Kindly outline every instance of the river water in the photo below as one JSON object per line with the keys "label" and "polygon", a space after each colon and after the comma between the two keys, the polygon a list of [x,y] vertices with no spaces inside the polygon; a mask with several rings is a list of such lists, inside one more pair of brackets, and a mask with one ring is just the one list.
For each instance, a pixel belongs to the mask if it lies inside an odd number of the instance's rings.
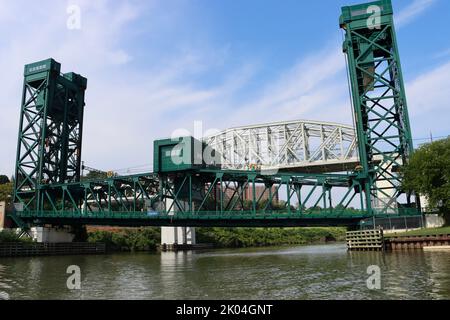
{"label": "river water", "polygon": [[[74,256],[11,258],[0,258],[0,299],[450,299],[450,252],[424,252],[420,251],[398,252],[348,252],[344,244],[293,247],[246,249],[225,249],[194,252],[121,254]],[[78,265],[81,272],[81,290],[69,290],[66,283],[69,276],[66,272],[69,265]],[[368,289],[366,281],[370,277],[366,269],[373,264],[380,267],[381,289]]]}

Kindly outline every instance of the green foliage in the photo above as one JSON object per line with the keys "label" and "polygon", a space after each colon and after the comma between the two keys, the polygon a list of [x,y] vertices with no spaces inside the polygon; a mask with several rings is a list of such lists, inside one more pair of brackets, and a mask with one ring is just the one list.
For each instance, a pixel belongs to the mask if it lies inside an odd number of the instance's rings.
{"label": "green foliage", "polygon": [[105,172],[89,171],[86,175],[82,176],[81,179],[83,181],[88,180],[105,179],[107,178],[107,173]]}
{"label": "green foliage", "polygon": [[19,242],[20,240],[18,234],[12,230],[9,230],[5,229],[0,232],[0,243],[11,242]]}
{"label": "green foliage", "polygon": [[[305,244],[317,242],[334,241],[334,240],[341,241],[345,239],[346,228],[337,228],[332,227],[328,228],[196,228],[197,243],[211,243],[218,247],[249,247],[268,246]],[[160,241],[160,228],[151,227],[142,229],[127,229],[114,232],[110,231],[93,231],[88,234],[88,242],[104,242],[109,249],[115,250],[132,251],[142,251],[155,250],[157,245]]]}
{"label": "green foliage", "polygon": [[31,242],[34,241],[30,238],[29,237],[19,238],[19,236],[15,230],[7,229],[2,229],[4,230],[0,231],[0,243],[15,242]]}
{"label": "green foliage", "polygon": [[11,201],[13,190],[13,183],[9,182],[10,183],[0,184],[0,201],[4,201],[8,204],[10,204],[12,200]]}
{"label": "green foliage", "polygon": [[445,215],[448,224],[450,221],[450,138],[445,139],[421,146],[411,157],[409,162],[403,170],[403,189],[410,191],[414,191],[427,197],[429,210],[436,210]]}
{"label": "green foliage", "polygon": [[106,231],[96,231],[88,233],[88,242],[102,242],[106,244],[109,249],[129,251],[142,251],[155,250],[157,245],[160,241],[160,228],[146,228],[142,229],[126,229],[118,232]]}
{"label": "green foliage", "polygon": [[341,240],[345,239],[346,228],[199,228],[196,230],[197,242],[202,243],[212,243],[219,247],[245,247],[266,246],[285,245],[306,244],[320,241],[337,240]]}
{"label": "green foliage", "polygon": [[5,175],[0,175],[0,185],[2,185],[10,182],[9,178]]}

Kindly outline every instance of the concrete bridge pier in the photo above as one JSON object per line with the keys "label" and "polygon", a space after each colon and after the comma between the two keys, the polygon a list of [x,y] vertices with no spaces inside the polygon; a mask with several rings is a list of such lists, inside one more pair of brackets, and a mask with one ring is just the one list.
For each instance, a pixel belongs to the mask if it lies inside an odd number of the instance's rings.
{"label": "concrete bridge pier", "polygon": [[74,241],[75,235],[71,227],[32,227],[30,231],[32,237],[36,242],[41,243],[66,243]]}
{"label": "concrete bridge pier", "polygon": [[[75,239],[75,234],[74,229],[68,226],[66,227],[32,227],[30,230],[30,234],[33,240],[39,243],[54,243],[71,242]],[[0,231],[8,227],[5,223],[6,223],[6,202],[0,202]]]}
{"label": "concrete bridge pier", "polygon": [[0,231],[5,227],[6,209],[6,203],[0,201]]}
{"label": "concrete bridge pier", "polygon": [[161,227],[161,244],[171,245],[195,245],[196,243],[195,232],[195,228],[191,227]]}
{"label": "concrete bridge pier", "polygon": [[[161,246],[163,250],[167,250],[188,249],[195,245],[196,243],[195,228],[191,227],[161,227]],[[166,207],[172,207],[173,199],[166,199]],[[176,211],[174,205],[173,208],[169,214],[173,215]],[[187,202],[186,204],[181,204],[187,206]]]}

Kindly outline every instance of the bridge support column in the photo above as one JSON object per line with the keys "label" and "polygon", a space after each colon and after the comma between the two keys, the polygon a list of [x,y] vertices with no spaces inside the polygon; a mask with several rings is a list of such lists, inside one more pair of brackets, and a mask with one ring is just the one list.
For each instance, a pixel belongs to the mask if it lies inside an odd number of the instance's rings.
{"label": "bridge support column", "polygon": [[[169,249],[174,248],[181,245],[181,246],[188,247],[196,244],[195,228],[191,227],[161,227],[161,244],[163,248]],[[166,207],[172,207],[170,214],[175,214],[176,212],[175,206],[173,206],[173,199],[166,199]],[[182,205],[187,207],[189,205],[186,203],[182,203]]]}
{"label": "bridge support column", "polygon": [[[376,192],[376,197],[372,198],[372,207],[377,213],[381,213],[385,208],[386,214],[393,214],[397,213],[398,206],[397,205],[398,196],[397,191],[396,180],[392,179],[385,179],[380,179],[375,182]],[[392,171],[392,163],[386,162],[382,163],[380,167],[383,172],[387,172],[384,176],[398,176],[398,173]],[[400,166],[402,164],[402,160],[398,158],[397,162]],[[382,161],[382,157],[378,157],[377,160]],[[396,153],[395,156],[399,156]]]}
{"label": "bridge support column", "polygon": [[54,243],[71,242],[74,240],[75,236],[70,227],[32,227],[30,231],[31,231],[31,235],[34,240],[40,243]]}
{"label": "bridge support column", "polygon": [[191,227],[161,227],[161,244],[164,245],[164,244],[169,246],[174,245],[196,245],[195,228]]}
{"label": "bridge support column", "polygon": [[4,228],[6,215],[6,203],[1,201],[0,202],[0,231]]}

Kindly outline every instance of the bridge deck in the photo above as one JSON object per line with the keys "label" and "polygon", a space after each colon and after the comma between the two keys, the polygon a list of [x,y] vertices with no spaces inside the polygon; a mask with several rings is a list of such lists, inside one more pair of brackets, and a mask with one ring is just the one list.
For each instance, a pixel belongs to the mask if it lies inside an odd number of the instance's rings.
{"label": "bridge deck", "polygon": [[142,226],[166,226],[215,227],[301,227],[324,226],[357,226],[360,221],[371,217],[367,214],[362,212],[358,213],[326,214],[328,213],[307,213],[303,214],[293,213],[282,213],[278,212],[270,214],[266,213],[255,214],[240,212],[231,213],[226,215],[219,215],[214,212],[206,212],[190,214],[186,213],[173,215],[141,212],[118,212],[92,213],[81,214],[74,212],[60,212],[56,213],[51,211],[35,212],[21,212],[16,214],[24,221],[30,222],[41,225],[45,224],[66,225],[80,224],[87,225]]}

